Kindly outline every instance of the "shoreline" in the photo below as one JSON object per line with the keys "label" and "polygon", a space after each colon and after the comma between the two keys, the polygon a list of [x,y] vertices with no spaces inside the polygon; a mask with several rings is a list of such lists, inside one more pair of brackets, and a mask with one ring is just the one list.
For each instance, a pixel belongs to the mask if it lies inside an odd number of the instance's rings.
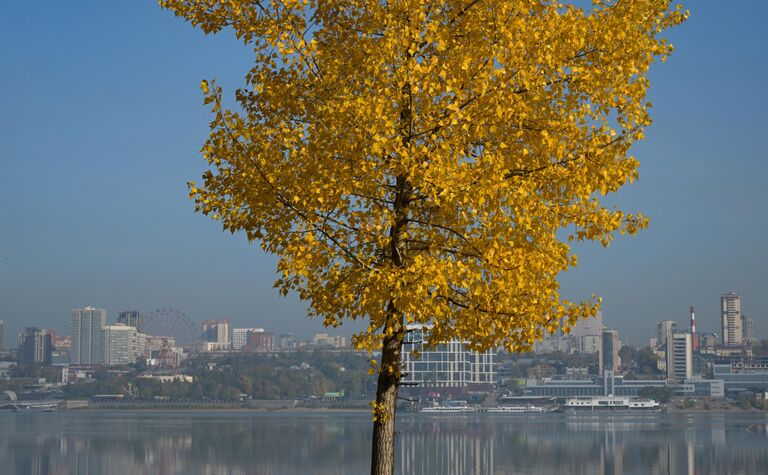
{"label": "shoreline", "polygon": [[[173,407],[129,405],[109,405],[105,404],[97,406],[88,406],[62,407],[56,411],[71,412],[190,412],[213,413],[304,413],[311,414],[334,413],[370,413],[372,409],[359,407],[278,407],[274,408],[264,407],[213,407],[197,406],[183,407],[179,406]],[[698,408],[687,408],[667,407],[662,411],[653,415],[703,414],[708,413],[761,414],[768,415],[768,411],[755,408],[727,407],[715,407],[710,409]],[[420,415],[420,412],[403,411],[397,411],[400,416]],[[537,416],[546,416],[560,413],[545,412]],[[468,415],[479,415],[473,413]],[[636,414],[625,414],[631,416]]]}
{"label": "shoreline", "polygon": [[216,407],[194,406],[187,407],[181,406],[151,406],[129,405],[108,405],[93,406],[62,407],[58,411],[89,412],[102,412],[107,411],[118,412],[122,411],[129,412],[217,412],[222,413],[226,412],[247,413],[370,413],[370,409],[366,408],[322,408],[300,407],[279,407],[275,408],[263,407]]}

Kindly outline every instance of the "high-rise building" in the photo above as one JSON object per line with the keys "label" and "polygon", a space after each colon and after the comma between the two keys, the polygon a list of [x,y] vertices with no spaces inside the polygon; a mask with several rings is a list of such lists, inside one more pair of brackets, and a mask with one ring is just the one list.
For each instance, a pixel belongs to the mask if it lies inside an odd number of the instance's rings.
{"label": "high-rise building", "polygon": [[[402,355],[403,377],[402,381],[410,385],[416,385],[417,390],[435,390],[433,388],[448,388],[465,389],[473,387],[481,388],[487,388],[493,385],[495,376],[494,355],[493,351],[480,352],[469,350],[461,340],[452,340],[432,348],[425,346],[428,335],[429,327],[416,324],[410,324],[405,339]],[[414,352],[418,352],[418,356],[413,355]]]}
{"label": "high-rise building", "polygon": [[230,319],[220,319],[218,320],[207,320],[202,323],[202,340],[205,342],[216,343],[218,348],[229,348],[231,344],[230,337]]}
{"label": "high-rise building", "polygon": [[740,294],[736,291],[721,295],[721,302],[722,342],[724,346],[741,346],[743,342],[742,320],[741,309]]}
{"label": "high-rise building", "polygon": [[248,334],[252,332],[255,333],[263,333],[265,329],[261,328],[233,328],[232,331],[232,349],[235,351],[243,351],[248,343]]}
{"label": "high-rise building", "polygon": [[591,318],[579,319],[572,328],[570,334],[577,338],[585,336],[600,336],[604,329],[603,324],[603,314],[602,310],[598,310],[596,316]]}
{"label": "high-rise building", "polygon": [[571,330],[570,335],[575,339],[576,349],[583,353],[599,353],[601,337],[604,328],[602,310],[598,310],[596,317],[578,320]]}
{"label": "high-rise building", "polygon": [[750,344],[754,343],[755,339],[754,332],[754,319],[750,318],[745,315],[742,315],[742,334],[743,340],[745,344]]}
{"label": "high-rise building", "polygon": [[692,377],[693,371],[693,358],[691,334],[687,333],[674,333],[668,338],[666,355],[667,363],[667,375],[668,379],[681,382]]}
{"label": "high-rise building", "polygon": [[39,363],[45,365],[51,365],[52,347],[52,341],[50,332],[48,330],[35,327],[28,327],[21,336],[18,351],[18,361],[21,363]]}
{"label": "high-rise building", "polygon": [[70,355],[70,364],[87,366],[96,365],[103,365],[105,360],[104,355],[104,341],[103,328],[106,324],[106,310],[89,306],[85,308],[72,310],[72,320],[71,331],[72,337]]}
{"label": "high-rise building", "polygon": [[0,351],[4,351],[4,321],[0,319]]}
{"label": "high-rise building", "polygon": [[145,316],[141,312],[134,310],[129,311],[119,312],[117,322],[126,325],[131,326],[135,328],[140,332],[144,332]]}
{"label": "high-rise building", "polygon": [[255,352],[271,352],[275,350],[275,343],[274,334],[270,332],[265,332],[249,332],[247,338],[246,351]]}
{"label": "high-rise building", "polygon": [[602,333],[601,351],[599,353],[599,371],[601,375],[607,371],[618,372],[620,365],[619,352],[621,348],[621,344],[619,340],[618,332],[614,330],[604,330]]}
{"label": "high-rise building", "polygon": [[664,320],[657,323],[657,348],[660,350],[666,349],[667,340],[672,334],[676,333],[677,329],[677,322],[668,320]]}
{"label": "high-rise building", "polygon": [[122,323],[118,323],[113,325],[106,325],[103,327],[104,339],[104,353],[105,359],[104,364],[108,366],[121,365],[126,365],[134,363],[140,355],[144,352],[145,338],[139,338],[139,333],[136,327]]}

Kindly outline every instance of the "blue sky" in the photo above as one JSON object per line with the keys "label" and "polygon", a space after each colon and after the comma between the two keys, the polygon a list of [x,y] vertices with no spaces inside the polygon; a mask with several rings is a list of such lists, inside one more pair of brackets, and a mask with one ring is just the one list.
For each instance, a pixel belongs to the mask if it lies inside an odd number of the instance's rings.
{"label": "blue sky", "polygon": [[[241,238],[222,232],[215,222],[194,213],[184,183],[199,176],[205,166],[197,151],[205,139],[210,118],[200,99],[199,80],[214,77],[230,92],[241,83],[252,54],[228,34],[207,37],[153,2],[82,1],[74,2],[12,2],[4,6],[4,24],[0,32],[0,318],[6,322],[6,347],[15,344],[15,335],[30,324],[67,331],[70,309],[88,304],[106,308],[111,322],[121,310],[137,308],[147,313],[164,306],[182,310],[198,325],[205,318],[230,317],[236,326],[259,326],[306,336],[321,329],[320,321],[307,321],[304,305],[293,298],[280,298],[272,288],[275,260]],[[604,297],[605,321],[632,344],[646,344],[660,318],[687,323],[687,307],[697,306],[699,331],[718,331],[720,294],[733,290],[741,291],[743,312],[755,318],[759,336],[768,333],[765,311],[768,307],[765,205],[768,201],[768,127],[765,79],[768,74],[768,34],[762,25],[768,14],[768,3],[757,1],[724,2],[705,0],[690,3],[691,20],[668,35],[678,49],[666,63],[656,65],[651,74],[654,123],[634,152],[641,162],[640,182],[622,190],[616,201],[624,208],[650,215],[650,227],[635,238],[619,238],[607,251],[593,244],[579,248],[580,267],[562,276],[564,293],[576,299],[596,293]]]}

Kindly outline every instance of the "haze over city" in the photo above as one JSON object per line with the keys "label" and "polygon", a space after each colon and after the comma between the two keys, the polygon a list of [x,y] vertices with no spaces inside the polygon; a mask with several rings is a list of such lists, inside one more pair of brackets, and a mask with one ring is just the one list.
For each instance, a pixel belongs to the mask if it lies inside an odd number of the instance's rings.
{"label": "haze over city", "polygon": [[[207,318],[230,317],[234,326],[259,326],[304,337],[322,329],[321,320],[307,321],[305,306],[293,296],[281,298],[273,288],[275,260],[240,236],[232,237],[207,218],[195,214],[184,183],[199,176],[205,165],[198,151],[207,133],[210,117],[198,87],[200,79],[216,77],[230,97],[253,58],[229,32],[207,38],[151,3],[82,2],[11,3],[3,8],[10,21],[0,33],[0,65],[19,74],[0,74],[0,160],[4,186],[0,188],[0,318],[5,321],[6,347],[28,324],[68,331],[71,309],[91,305],[107,309],[112,322],[120,310],[136,309],[149,313],[160,307],[178,308],[198,324]],[[719,331],[719,295],[731,291],[741,292],[743,313],[755,319],[757,337],[766,336],[766,225],[761,208],[767,201],[768,163],[765,159],[768,104],[763,84],[768,62],[764,24],[768,5],[753,1],[736,8],[714,1],[698,1],[689,21],[668,34],[677,49],[664,66],[651,69],[654,124],[633,152],[641,162],[639,182],[623,189],[616,201],[624,209],[648,214],[651,226],[634,237],[618,237],[607,253],[594,243],[578,249],[579,267],[561,278],[566,295],[583,299],[594,293],[604,298],[605,324],[620,331],[625,342],[645,346],[659,320],[673,319],[686,326],[688,306],[696,305],[699,331]],[[350,334],[356,328],[346,323],[341,332]]]}

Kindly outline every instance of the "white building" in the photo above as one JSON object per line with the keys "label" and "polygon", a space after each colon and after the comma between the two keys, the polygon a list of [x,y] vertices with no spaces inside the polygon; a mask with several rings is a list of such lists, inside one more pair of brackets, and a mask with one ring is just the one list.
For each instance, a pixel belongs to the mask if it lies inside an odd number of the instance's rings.
{"label": "white building", "polygon": [[252,332],[255,333],[263,333],[265,330],[262,328],[234,328],[232,331],[232,349],[235,351],[243,351],[247,344],[248,334]]}
{"label": "white building", "polygon": [[[402,359],[403,369],[403,383],[417,384],[419,388],[463,388],[475,385],[489,386],[493,384],[495,375],[494,354],[491,350],[481,353],[467,349],[464,343],[458,340],[452,340],[433,348],[426,347],[425,327],[418,325],[408,325],[408,330],[403,347]],[[417,358],[412,355],[412,351],[418,351]]]}
{"label": "white building", "polygon": [[691,334],[687,333],[673,333],[668,339],[667,343],[666,362],[667,376],[669,380],[678,381],[683,381],[691,378],[693,374],[692,353],[692,345]]}
{"label": "white building", "polygon": [[118,323],[111,325],[107,325],[103,327],[104,339],[104,353],[105,357],[104,364],[108,366],[132,364],[142,355],[146,340],[142,335],[140,338],[136,327],[124,324]]}

